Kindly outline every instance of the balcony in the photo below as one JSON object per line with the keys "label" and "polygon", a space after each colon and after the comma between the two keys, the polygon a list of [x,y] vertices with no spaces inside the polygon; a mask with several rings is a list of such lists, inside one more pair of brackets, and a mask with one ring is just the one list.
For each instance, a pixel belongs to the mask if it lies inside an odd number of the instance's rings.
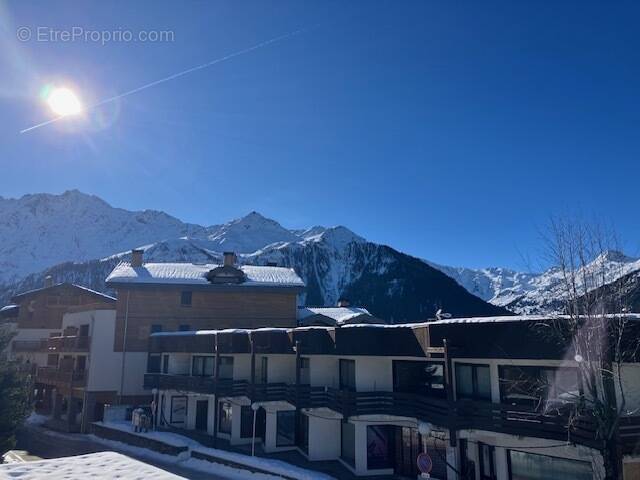
{"label": "balcony", "polygon": [[56,367],[38,367],[36,374],[36,382],[53,385],[59,387],[82,387],[86,385],[86,370],[73,370],[63,369]]}
{"label": "balcony", "polygon": [[50,353],[67,352],[87,352],[89,349],[91,341],[91,337],[87,336],[78,336],[75,335],[71,336],[62,336],[50,337],[46,339],[47,345],[47,349]]}
{"label": "balcony", "polygon": [[[601,441],[596,438],[597,426],[592,416],[565,412],[544,413],[526,407],[471,400],[461,400],[450,402],[445,399],[416,394],[392,392],[354,392],[325,387],[298,386],[281,383],[251,385],[247,382],[221,379],[218,384],[218,396],[248,396],[253,402],[274,401],[286,401],[301,408],[328,408],[348,417],[360,415],[388,415],[409,417],[428,422],[440,428],[455,430],[475,429],[521,436],[572,442],[595,448],[601,448]],[[178,390],[210,394],[215,393],[215,378],[150,373],[145,375],[144,385],[146,389]],[[626,417],[620,424],[620,439],[625,449],[631,448],[640,441],[640,416]]]}
{"label": "balcony", "polygon": [[42,339],[40,340],[14,340],[12,343],[12,351],[15,353],[38,352],[43,352],[47,351],[47,339]]}

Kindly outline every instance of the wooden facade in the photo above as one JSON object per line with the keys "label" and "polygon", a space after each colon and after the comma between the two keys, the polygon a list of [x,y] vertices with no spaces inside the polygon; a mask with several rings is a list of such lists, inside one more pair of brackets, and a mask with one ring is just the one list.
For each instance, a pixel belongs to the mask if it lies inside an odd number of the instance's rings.
{"label": "wooden facade", "polygon": [[[158,285],[154,286],[118,285],[117,290],[117,308],[115,346],[116,351],[122,351],[125,326],[127,331],[126,351],[147,351],[149,338],[155,324],[163,331],[224,329],[231,328],[296,327],[297,296],[298,290],[291,288],[281,288],[218,286],[204,287]],[[191,305],[182,305],[182,292],[191,292]]]}
{"label": "wooden facade", "polygon": [[94,308],[114,307],[115,299],[79,286],[67,283],[63,283],[23,293],[13,297],[12,301],[19,306],[17,318],[17,325],[19,329],[56,329],[61,328],[63,315],[71,310]]}

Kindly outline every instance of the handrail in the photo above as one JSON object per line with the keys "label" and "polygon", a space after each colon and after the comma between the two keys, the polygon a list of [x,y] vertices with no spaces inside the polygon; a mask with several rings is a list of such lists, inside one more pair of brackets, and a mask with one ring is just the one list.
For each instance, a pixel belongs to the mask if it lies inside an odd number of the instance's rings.
{"label": "handrail", "polygon": [[[547,412],[537,411],[521,405],[511,405],[466,399],[454,401],[419,394],[384,391],[360,392],[341,390],[329,387],[276,383],[251,385],[245,381],[223,380],[218,385],[220,396],[248,396],[253,402],[268,401],[286,401],[300,408],[312,408],[327,407],[347,417],[359,415],[391,415],[411,417],[428,422],[443,428],[456,430],[475,429],[577,443],[599,449],[603,443],[597,439],[597,425],[593,416],[572,411],[559,411]],[[193,377],[185,375],[145,374],[145,388],[159,388],[213,393],[214,377]],[[623,442],[637,442],[640,438],[640,416],[624,418],[620,425],[620,437]]]}

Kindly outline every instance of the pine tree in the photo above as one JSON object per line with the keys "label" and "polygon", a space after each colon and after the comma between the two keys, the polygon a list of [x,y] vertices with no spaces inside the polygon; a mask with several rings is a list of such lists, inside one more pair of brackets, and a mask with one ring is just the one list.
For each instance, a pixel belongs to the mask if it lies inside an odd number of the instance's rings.
{"label": "pine tree", "polygon": [[30,410],[29,394],[31,382],[30,376],[21,369],[18,363],[8,360],[4,353],[11,339],[12,335],[0,329],[0,456],[15,446],[15,435],[17,430],[23,423]]}

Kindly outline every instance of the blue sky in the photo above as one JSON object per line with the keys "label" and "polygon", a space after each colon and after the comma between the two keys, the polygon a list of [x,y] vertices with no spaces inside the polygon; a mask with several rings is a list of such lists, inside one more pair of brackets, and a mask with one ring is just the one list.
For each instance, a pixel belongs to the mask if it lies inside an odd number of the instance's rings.
{"label": "blue sky", "polygon": [[[581,213],[614,223],[629,254],[640,253],[637,196],[640,112],[640,7],[632,2],[327,2],[176,2],[59,2],[33,1],[3,3],[0,19],[0,196],[13,197],[36,192],[59,192],[73,188],[98,195],[113,205],[130,209],[158,208],[184,220],[211,225],[257,210],[289,227],[343,224],[370,239],[440,263],[471,266],[497,265],[523,268],[523,256],[535,259],[540,251],[540,232],[550,215]],[[98,101],[299,28],[318,25],[310,31],[101,106],[82,120],[66,120],[20,135],[19,130],[52,118],[37,94],[45,84],[72,85],[87,104]],[[172,31],[174,41],[154,42],[18,41],[15,33],[20,26],[89,31]]]}

